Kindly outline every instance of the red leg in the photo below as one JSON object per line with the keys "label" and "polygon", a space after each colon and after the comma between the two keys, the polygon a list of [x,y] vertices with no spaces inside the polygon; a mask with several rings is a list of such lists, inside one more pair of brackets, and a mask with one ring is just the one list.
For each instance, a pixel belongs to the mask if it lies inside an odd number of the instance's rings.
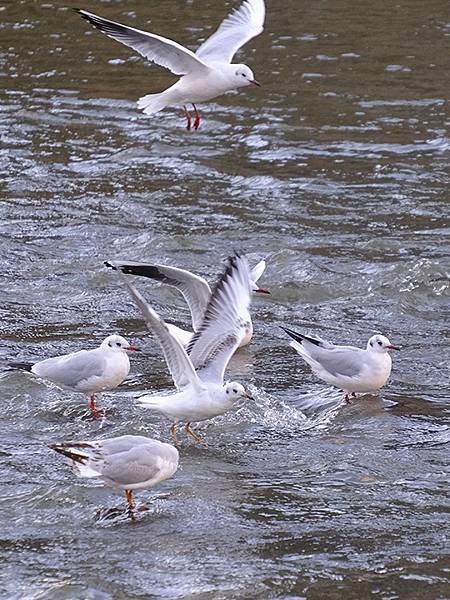
{"label": "red leg", "polygon": [[357,397],[355,392],[352,392],[351,395],[352,397],[356,398]]}
{"label": "red leg", "polygon": [[186,107],[187,106],[183,106],[183,107],[187,121],[186,129],[189,131],[191,130],[191,116]]}
{"label": "red leg", "polygon": [[195,113],[195,118],[193,126],[196,131],[199,128],[201,120],[201,118],[200,114],[195,105],[196,104],[191,105],[193,106]]}
{"label": "red leg", "polygon": [[133,491],[131,490],[125,490],[128,508],[128,513],[130,517],[133,522],[135,521],[134,509],[133,500]]}
{"label": "red leg", "polygon": [[94,418],[102,418],[103,416],[103,412],[98,410],[96,406],[95,400],[95,394],[92,394],[90,398],[90,403],[91,413]]}
{"label": "red leg", "polygon": [[352,403],[350,401],[350,399],[348,393],[346,393],[344,397],[345,402],[348,404]]}

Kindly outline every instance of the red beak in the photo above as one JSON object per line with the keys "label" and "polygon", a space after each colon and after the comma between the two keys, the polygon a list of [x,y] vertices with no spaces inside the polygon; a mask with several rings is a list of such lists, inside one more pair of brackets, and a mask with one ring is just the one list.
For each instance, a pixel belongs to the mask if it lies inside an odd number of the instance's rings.
{"label": "red beak", "polygon": [[390,350],[400,350],[401,348],[401,347],[393,345],[390,345],[386,347]]}
{"label": "red beak", "polygon": [[261,85],[258,81],[254,80],[249,80],[250,82],[251,83],[259,87],[261,87]]}
{"label": "red beak", "polygon": [[139,348],[135,346],[129,346],[125,348],[125,350],[130,351],[140,351],[140,348]]}
{"label": "red beak", "polygon": [[254,400],[253,396],[247,392],[246,391],[245,397],[251,400]]}
{"label": "red beak", "polygon": [[270,294],[270,291],[267,290],[262,288],[257,288],[259,289],[255,289],[254,292],[257,293]]}

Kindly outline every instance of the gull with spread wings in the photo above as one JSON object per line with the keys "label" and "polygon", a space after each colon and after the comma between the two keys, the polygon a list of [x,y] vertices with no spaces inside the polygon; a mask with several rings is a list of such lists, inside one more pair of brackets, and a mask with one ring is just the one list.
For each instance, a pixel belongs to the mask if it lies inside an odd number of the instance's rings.
{"label": "gull with spread wings", "polygon": [[239,382],[224,382],[224,373],[230,359],[238,346],[247,325],[246,318],[250,303],[250,271],[247,260],[244,256],[236,255],[229,258],[226,269],[210,297],[202,323],[185,350],[178,339],[172,335],[163,319],[149,306],[141,295],[129,281],[121,275],[132,297],[144,316],[148,327],[157,338],[161,346],[170,372],[178,392],[167,396],[157,396],[147,395],[137,399],[142,406],[161,412],[172,419],[171,434],[177,443],[177,425],[181,422],[185,424],[185,429],[198,443],[202,439],[191,429],[191,422],[203,421],[225,413],[241,398],[253,398]]}
{"label": "gull with spread wings", "polygon": [[[202,43],[195,53],[174,41],[167,38],[108,20],[84,10],[76,9],[80,15],[108,36],[130,47],[149,60],[169,70],[180,78],[175,84],[162,92],[141,97],[138,102],[138,106],[146,114],[154,114],[168,106],[182,104],[187,118],[187,129],[197,129],[200,124],[200,114],[195,105],[200,102],[204,102],[230,91],[253,84],[258,85],[250,68],[244,64],[232,64],[231,60],[238,49],[263,31],[265,12],[264,0],[245,0],[240,7],[225,18],[215,33]],[[195,118],[192,125],[191,117],[186,107],[189,102],[195,110]]]}
{"label": "gull with spread wings", "polygon": [[[188,331],[170,323],[166,323],[169,330],[185,347],[189,344],[195,332],[197,332],[202,324],[206,309],[211,296],[211,288],[205,279],[189,271],[167,265],[132,262],[110,261],[105,261],[105,265],[115,270],[119,270],[123,273],[145,277],[176,288],[183,295],[190,309],[193,331]],[[268,290],[259,287],[256,283],[266,269],[266,260],[261,260],[250,270],[250,285],[253,292],[269,294]],[[253,326],[250,313],[243,316],[247,326],[239,343],[240,348],[250,343],[253,333]]]}

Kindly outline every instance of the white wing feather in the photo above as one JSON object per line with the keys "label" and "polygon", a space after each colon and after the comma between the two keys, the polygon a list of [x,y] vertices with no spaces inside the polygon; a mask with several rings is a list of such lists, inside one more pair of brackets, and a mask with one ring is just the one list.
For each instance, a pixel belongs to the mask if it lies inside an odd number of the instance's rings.
{"label": "white wing feather", "polygon": [[215,33],[210,36],[196,51],[196,56],[207,63],[216,62],[221,62],[230,63],[236,51],[254,37],[262,33],[265,16],[265,7],[264,0],[245,0],[240,7],[231,13],[221,24]]}
{"label": "white wing feather", "polygon": [[181,344],[169,331],[165,322],[146,302],[142,296],[128,280],[122,274],[122,278],[133,299],[141,311],[148,327],[157,338],[165,356],[166,362],[173,379],[175,386],[180,390],[191,384],[197,390],[201,392],[204,388],[197,374],[189,357]]}
{"label": "white wing feather", "polygon": [[101,31],[110,37],[123,44],[130,47],[149,60],[169,70],[176,75],[181,75],[208,70],[208,66],[197,56],[193,52],[176,42],[164,37],[120,24],[103,18],[84,10],[77,10],[82,16]]}
{"label": "white wing feather", "polygon": [[236,256],[229,259],[229,263],[225,272],[212,294],[206,310],[203,322],[198,332],[196,332],[188,346],[187,351],[200,380],[210,383],[223,384],[224,372],[231,357],[237,348],[249,324],[248,320],[251,290],[250,283],[250,272],[247,260],[242,256]]}

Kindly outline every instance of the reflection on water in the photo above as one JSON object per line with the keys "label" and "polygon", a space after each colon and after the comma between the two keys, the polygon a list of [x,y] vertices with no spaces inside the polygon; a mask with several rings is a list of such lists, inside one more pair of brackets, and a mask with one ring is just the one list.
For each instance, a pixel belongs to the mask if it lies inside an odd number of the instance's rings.
{"label": "reflection on water", "polygon": [[[424,4],[405,0],[362,7],[349,3],[285,1],[282,11],[269,2],[266,31],[239,54],[264,87],[231,94],[202,107],[204,122],[197,133],[185,132],[182,110],[169,109],[149,119],[137,111],[136,98],[168,87],[174,78],[89,27],[73,12],[50,2],[8,2],[2,9],[0,141],[1,361],[30,360],[96,345],[111,331],[138,341],[145,351],[134,361],[129,380],[115,393],[104,395],[106,418],[102,424],[85,418],[86,400],[14,371],[0,375],[2,394],[2,564],[4,597],[45,599],[301,597],[314,598],[445,598],[447,579],[445,527],[448,430],[448,362],[445,336],[448,317],[448,135],[445,127],[448,42],[447,4],[440,0]],[[132,528],[122,512],[123,498],[113,490],[79,479],[45,445],[50,442],[136,433],[169,440],[169,421],[137,407],[133,399],[142,392],[173,389],[161,354],[116,278],[102,267],[103,260],[118,258],[166,262],[192,270],[214,282],[231,250],[247,251],[253,261],[265,256],[269,265],[262,281],[272,295],[253,299],[255,335],[250,347],[241,350],[230,363],[229,377],[247,383],[256,399],[198,427],[206,442],[198,447],[183,438],[180,471],[153,492],[140,492],[138,500],[144,510]],[[345,407],[340,392],[324,386],[299,359],[278,325],[289,325],[336,341],[364,346],[371,333],[382,332],[404,348],[394,358],[393,375],[381,396],[366,396]],[[214,2],[165,2],[132,0],[90,7],[106,17],[166,35],[194,48],[231,8]],[[190,322],[186,306],[174,291],[142,281],[138,284],[158,312],[182,326]]]}

